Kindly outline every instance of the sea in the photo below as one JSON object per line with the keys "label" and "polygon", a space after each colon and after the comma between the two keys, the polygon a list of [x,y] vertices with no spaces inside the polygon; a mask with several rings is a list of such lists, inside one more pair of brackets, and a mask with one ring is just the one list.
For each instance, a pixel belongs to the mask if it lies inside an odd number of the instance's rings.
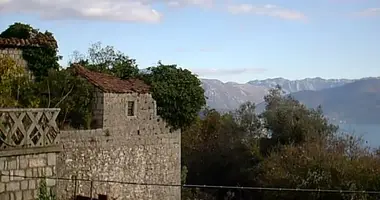
{"label": "sea", "polygon": [[380,146],[380,124],[346,124],[340,123],[342,124],[335,124],[339,126],[339,132],[341,132],[363,138],[363,145],[368,146],[371,148],[379,148]]}

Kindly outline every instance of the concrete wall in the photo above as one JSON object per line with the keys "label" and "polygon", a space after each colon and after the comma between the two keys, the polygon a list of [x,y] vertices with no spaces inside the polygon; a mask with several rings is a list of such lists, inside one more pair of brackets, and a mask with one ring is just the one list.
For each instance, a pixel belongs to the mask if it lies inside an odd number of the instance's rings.
{"label": "concrete wall", "polygon": [[[63,145],[63,150],[58,159],[58,177],[72,178],[75,174],[79,179],[92,180],[105,180],[121,182],[146,183],[157,184],[180,184],[180,144],[180,132],[169,133],[169,130],[163,133],[157,133],[147,130],[141,131],[139,136],[135,131],[137,128],[131,126],[129,130],[119,129],[103,129],[76,131],[61,131],[61,142]],[[93,198],[99,194],[105,194],[112,198],[119,200],[157,200],[161,199],[170,200],[178,200],[181,198],[180,187],[151,186],[137,185],[131,185],[119,183],[112,183],[93,181]],[[71,181],[58,181],[59,196],[62,200],[68,197],[74,193],[86,196],[90,196],[90,182],[86,181],[78,181],[76,193],[74,192],[75,184]]]}
{"label": "concrete wall", "polygon": [[[56,175],[56,160],[57,154],[53,152],[49,153],[43,153],[44,149],[40,149],[41,153],[20,155],[12,156],[0,157],[0,171],[2,175],[0,182],[0,200],[33,200],[37,197],[38,193],[38,188],[40,179],[36,178],[26,178],[29,177],[50,177]],[[54,189],[56,184],[56,179],[47,179],[47,186],[52,189]]]}

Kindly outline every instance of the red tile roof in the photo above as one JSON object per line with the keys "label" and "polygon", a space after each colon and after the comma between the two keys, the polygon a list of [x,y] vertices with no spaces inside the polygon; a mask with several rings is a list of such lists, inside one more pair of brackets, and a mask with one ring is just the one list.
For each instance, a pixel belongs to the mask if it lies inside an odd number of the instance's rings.
{"label": "red tile roof", "polygon": [[29,39],[9,38],[1,38],[0,36],[0,48],[10,48],[33,47],[41,47],[46,46],[55,48],[59,48],[58,47],[56,40],[52,36],[48,36],[43,34],[38,34],[33,38]]}
{"label": "red tile roof", "polygon": [[80,76],[88,80],[92,84],[99,88],[104,92],[109,93],[141,93],[139,94],[149,93],[150,87],[143,81],[139,79],[133,79],[123,80],[111,75],[97,72],[89,70],[78,64],[73,64],[72,67],[75,73]]}

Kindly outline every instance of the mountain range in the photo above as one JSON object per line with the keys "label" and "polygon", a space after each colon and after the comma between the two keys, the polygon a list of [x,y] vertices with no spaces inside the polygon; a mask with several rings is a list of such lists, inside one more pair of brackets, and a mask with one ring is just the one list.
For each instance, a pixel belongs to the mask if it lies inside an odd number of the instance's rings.
{"label": "mountain range", "polygon": [[264,110],[263,97],[267,94],[268,90],[279,84],[287,95],[291,95],[302,103],[311,108],[321,105],[324,111],[325,115],[334,120],[350,123],[367,124],[380,124],[380,78],[348,79],[334,79],[308,78],[300,80],[289,80],[282,78],[273,78],[275,79],[255,80],[242,84],[231,82],[224,83],[218,80],[212,79],[202,79],[203,86],[207,100],[207,105],[220,111],[227,111],[236,109],[242,103],[249,101],[256,103],[259,111]]}

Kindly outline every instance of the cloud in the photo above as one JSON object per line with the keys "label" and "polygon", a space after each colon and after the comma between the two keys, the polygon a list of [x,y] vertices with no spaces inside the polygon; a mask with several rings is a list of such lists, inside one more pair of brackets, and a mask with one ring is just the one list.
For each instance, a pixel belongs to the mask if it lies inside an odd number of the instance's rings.
{"label": "cloud", "polygon": [[221,76],[226,75],[230,75],[249,74],[251,73],[252,74],[262,73],[266,71],[268,71],[264,68],[242,68],[226,69],[208,68],[193,68],[189,70],[200,76],[205,76],[216,75]]}
{"label": "cloud", "polygon": [[153,8],[153,5],[159,4],[163,4],[167,6],[202,6],[211,5],[213,0],[79,0],[81,1],[75,0],[0,0],[0,14],[12,13],[37,14],[41,19],[52,20],[75,19],[98,20],[120,21],[129,22],[135,22],[156,23],[162,21],[163,14]]}
{"label": "cloud", "polygon": [[369,8],[355,13],[356,15],[366,17],[380,16],[380,7],[378,8]]}
{"label": "cloud", "polygon": [[161,13],[154,9],[150,5],[134,0],[84,0],[80,1],[76,0],[8,0],[4,1],[0,1],[0,13],[23,13],[36,14],[45,19],[55,20],[66,19],[78,19],[101,20],[121,21],[138,22],[144,22],[155,23],[160,21],[162,17]]}
{"label": "cloud", "polygon": [[227,9],[230,13],[235,14],[248,14],[263,15],[267,16],[276,17],[288,20],[306,20],[306,16],[302,13],[298,11],[292,10],[269,4],[263,6],[259,6],[248,4],[238,4],[234,5],[231,5],[227,6]]}
{"label": "cloud", "polygon": [[214,1],[212,0],[168,0],[166,2],[168,6],[175,7],[192,6],[207,7],[211,7],[214,3]]}

